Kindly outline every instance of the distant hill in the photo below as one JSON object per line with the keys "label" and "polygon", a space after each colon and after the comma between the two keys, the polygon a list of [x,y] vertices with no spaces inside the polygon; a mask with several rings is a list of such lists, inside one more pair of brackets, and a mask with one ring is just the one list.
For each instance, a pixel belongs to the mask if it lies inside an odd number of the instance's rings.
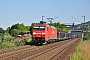
{"label": "distant hill", "polygon": [[90,21],[80,24],[77,25],[80,26],[90,27]]}

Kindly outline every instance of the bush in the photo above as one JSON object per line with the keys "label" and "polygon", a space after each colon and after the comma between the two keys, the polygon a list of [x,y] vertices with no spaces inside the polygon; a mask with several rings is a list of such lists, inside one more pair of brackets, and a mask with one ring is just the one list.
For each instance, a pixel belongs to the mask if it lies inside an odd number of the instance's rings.
{"label": "bush", "polygon": [[4,34],[4,35],[0,37],[0,49],[7,48],[16,47],[17,46],[21,46],[25,44],[25,41],[23,40],[18,40],[20,39],[16,40],[13,38],[15,37],[13,37],[9,34]]}
{"label": "bush", "polygon": [[85,35],[83,39],[84,40],[90,40],[90,33],[85,33]]}
{"label": "bush", "polygon": [[80,50],[80,45],[82,42],[82,38],[81,41],[77,47],[76,45],[75,52],[70,55],[70,60],[80,60],[79,54]]}
{"label": "bush", "polygon": [[31,42],[31,38],[27,38],[29,37],[25,38],[24,37],[25,44],[33,44]]}
{"label": "bush", "polygon": [[14,41],[14,42],[16,46],[20,46],[25,45],[25,41],[23,40],[18,40]]}
{"label": "bush", "polygon": [[27,42],[31,42],[31,39],[29,38],[25,38],[23,39]]}
{"label": "bush", "polygon": [[2,50],[4,48],[8,48],[15,47],[15,44],[11,42],[5,42],[3,43],[2,44],[2,48],[1,46]]}

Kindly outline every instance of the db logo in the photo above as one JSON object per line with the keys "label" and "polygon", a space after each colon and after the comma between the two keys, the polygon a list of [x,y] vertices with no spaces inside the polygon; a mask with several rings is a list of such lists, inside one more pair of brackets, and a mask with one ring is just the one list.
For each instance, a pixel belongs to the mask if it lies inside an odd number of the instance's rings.
{"label": "db logo", "polygon": [[53,29],[52,32],[53,35],[55,33]]}

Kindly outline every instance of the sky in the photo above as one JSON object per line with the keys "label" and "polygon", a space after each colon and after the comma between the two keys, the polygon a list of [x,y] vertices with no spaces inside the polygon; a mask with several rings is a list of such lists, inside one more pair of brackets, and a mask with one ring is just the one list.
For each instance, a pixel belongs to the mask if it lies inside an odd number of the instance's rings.
{"label": "sky", "polygon": [[42,15],[43,17],[44,15],[43,20],[48,22],[47,18],[52,18],[54,19],[53,22],[68,23],[72,23],[79,24],[83,22],[84,22],[84,17],[81,17],[85,15],[85,22],[89,21],[90,19],[90,0],[0,0],[0,27],[4,29],[5,29],[13,25],[14,24],[21,23],[25,23],[23,24],[29,26],[32,24],[30,23],[39,22],[41,19],[42,21]]}

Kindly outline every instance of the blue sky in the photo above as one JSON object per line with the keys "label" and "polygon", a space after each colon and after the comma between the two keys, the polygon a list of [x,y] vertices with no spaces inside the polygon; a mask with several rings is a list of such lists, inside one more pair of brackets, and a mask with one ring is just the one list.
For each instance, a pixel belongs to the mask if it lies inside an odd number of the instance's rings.
{"label": "blue sky", "polygon": [[[55,19],[54,18],[53,22],[68,23],[70,23],[75,22],[73,23],[78,24],[82,22],[78,22],[81,21],[83,22],[83,18],[82,16],[85,15],[86,17],[86,22],[90,20],[90,0],[0,0],[0,27],[4,28],[5,29],[8,27],[14,25],[12,24],[20,23],[24,23],[24,25],[26,25],[30,26],[31,24],[31,23],[35,22],[39,22],[41,20],[41,16],[45,16],[44,19],[46,21],[48,21],[47,18],[52,18],[59,17]],[[74,20],[76,19],[80,20],[78,21],[76,20]],[[71,17],[73,16],[74,18]]]}

